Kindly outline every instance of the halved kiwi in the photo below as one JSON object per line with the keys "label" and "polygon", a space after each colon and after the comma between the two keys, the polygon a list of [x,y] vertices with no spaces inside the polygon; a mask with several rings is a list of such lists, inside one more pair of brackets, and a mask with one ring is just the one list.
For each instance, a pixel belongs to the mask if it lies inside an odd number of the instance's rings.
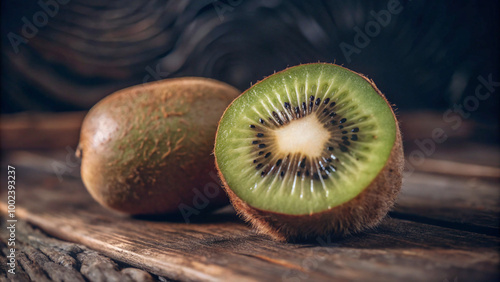
{"label": "halved kiwi", "polygon": [[397,120],[389,103],[371,80],[350,70],[333,64],[316,63],[292,67],[268,77],[253,86],[232,102],[221,118],[217,132],[215,150],[216,164],[228,194],[236,210],[259,231],[279,240],[292,240],[329,234],[344,235],[356,232],[375,226],[391,208],[400,189],[402,180],[403,156],[401,138]]}

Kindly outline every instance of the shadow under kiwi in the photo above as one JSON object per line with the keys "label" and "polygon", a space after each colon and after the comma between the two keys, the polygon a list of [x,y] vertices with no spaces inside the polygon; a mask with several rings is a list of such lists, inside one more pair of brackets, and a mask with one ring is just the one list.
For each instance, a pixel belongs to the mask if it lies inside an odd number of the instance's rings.
{"label": "shadow under kiwi", "polygon": [[187,223],[192,224],[211,224],[215,223],[236,222],[243,222],[237,215],[235,211],[232,206],[228,205],[212,210],[200,210],[198,214],[192,214],[188,216],[184,215],[180,213],[164,214],[150,215],[136,215],[130,216],[135,219],[159,222]]}

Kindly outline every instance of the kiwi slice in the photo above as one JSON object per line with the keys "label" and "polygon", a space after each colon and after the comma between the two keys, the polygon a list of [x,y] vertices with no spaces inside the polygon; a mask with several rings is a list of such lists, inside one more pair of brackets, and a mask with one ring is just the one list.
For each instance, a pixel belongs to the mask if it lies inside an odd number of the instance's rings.
{"label": "kiwi slice", "polygon": [[216,164],[228,194],[236,210],[260,231],[279,240],[291,240],[329,234],[344,235],[356,232],[375,226],[387,213],[392,206],[400,189],[402,180],[403,156],[401,138],[397,120],[389,103],[370,79],[336,64],[316,63],[292,67],[270,76],[256,84],[233,101],[221,118],[217,132],[215,150]]}

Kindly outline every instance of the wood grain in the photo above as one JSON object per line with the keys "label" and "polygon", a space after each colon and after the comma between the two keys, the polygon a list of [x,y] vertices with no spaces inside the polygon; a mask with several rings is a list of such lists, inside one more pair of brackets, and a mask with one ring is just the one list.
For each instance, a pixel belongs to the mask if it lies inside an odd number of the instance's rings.
{"label": "wood grain", "polygon": [[474,164],[470,164],[451,161],[443,160],[431,159],[427,158],[418,167],[418,171],[436,174],[442,174],[451,176],[466,177],[471,177],[492,178],[496,179],[500,178],[500,168],[492,166],[487,166]]}
{"label": "wood grain", "polygon": [[[155,218],[131,218],[105,210],[92,200],[78,179],[68,175],[61,181],[46,172],[27,168],[17,168],[18,186],[18,198],[17,215],[56,237],[85,245],[116,260],[170,279],[180,280],[235,281],[301,281],[305,280],[326,281],[368,280],[375,281],[424,281],[464,280],[485,281],[499,279],[498,267],[500,260],[497,247],[500,242],[500,238],[480,229],[456,228],[452,225],[443,227],[435,222],[416,221],[399,218],[388,218],[375,230],[343,239],[327,238],[317,238],[308,243],[296,244],[277,243],[263,236],[255,234],[247,225],[240,221],[231,209],[226,209],[214,214],[192,219],[189,225],[180,218],[171,217]],[[498,206],[495,185],[457,186],[460,181],[447,178],[433,180],[432,175],[415,173],[407,178],[401,199],[395,214],[422,216],[448,223],[459,222],[461,217],[473,225],[475,214],[464,216],[468,211],[479,212],[470,208],[478,205],[484,208],[484,219],[481,226],[493,228],[494,211]],[[450,212],[467,206],[463,214]],[[1,208],[4,212],[6,208],[2,202]]]}
{"label": "wood grain", "polygon": [[34,228],[23,220],[18,220],[16,224],[16,251],[17,263],[16,274],[7,273],[7,262],[6,257],[9,253],[6,240],[3,239],[8,237],[5,221],[2,220],[0,235],[0,281],[69,281],[73,282],[84,281],[126,281],[151,282],[157,280],[148,273],[140,269],[132,268],[128,266],[120,265],[108,258],[82,245],[66,242],[49,237],[39,230]]}
{"label": "wood grain", "polygon": [[498,236],[500,221],[500,195],[499,182],[495,180],[472,177],[453,177],[415,172],[411,175],[407,173],[405,178],[403,187],[395,208],[391,215],[398,218],[408,219],[474,232]]}
{"label": "wood grain", "polygon": [[0,121],[0,127],[1,145],[2,149],[46,149],[63,148],[67,146],[75,147],[78,143],[80,128],[86,112],[68,112],[66,113],[23,113],[6,115],[2,115]]}

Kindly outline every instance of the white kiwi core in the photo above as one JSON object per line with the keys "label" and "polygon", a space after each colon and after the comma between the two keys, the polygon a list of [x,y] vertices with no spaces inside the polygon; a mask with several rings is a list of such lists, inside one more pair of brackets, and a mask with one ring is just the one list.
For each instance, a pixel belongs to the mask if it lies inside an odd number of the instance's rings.
{"label": "white kiwi core", "polygon": [[319,121],[316,115],[310,115],[301,119],[295,120],[284,126],[274,131],[278,148],[280,152],[286,155],[289,154],[299,153],[311,157],[320,157],[324,150],[325,145],[328,141],[330,137],[330,133]]}

